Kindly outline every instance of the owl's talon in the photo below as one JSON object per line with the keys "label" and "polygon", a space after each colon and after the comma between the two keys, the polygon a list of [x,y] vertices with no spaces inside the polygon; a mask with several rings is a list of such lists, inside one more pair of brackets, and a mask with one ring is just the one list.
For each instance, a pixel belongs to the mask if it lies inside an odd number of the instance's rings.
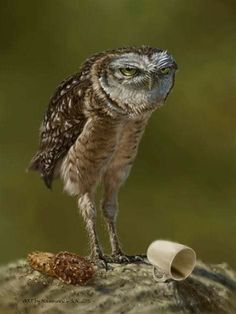
{"label": "owl's talon", "polygon": [[107,264],[110,263],[110,259],[106,256],[104,255],[100,255],[102,256],[90,257],[89,258],[89,259],[91,262],[92,263],[96,266],[101,269],[105,269],[106,271],[110,269],[112,269],[110,268],[112,267]]}
{"label": "owl's talon", "polygon": [[134,256],[134,257],[137,262],[143,263],[149,265],[150,265],[150,262],[148,260],[146,255],[138,255]]}
{"label": "owl's talon", "polygon": [[112,256],[113,259],[116,263],[116,261],[121,264],[124,264],[122,263],[126,264],[130,263],[130,261],[128,257],[128,256],[122,254],[119,254]]}
{"label": "owl's talon", "polygon": [[96,264],[99,268],[103,268],[107,271],[108,270],[108,266],[107,262],[103,259],[98,259],[97,261],[96,259]]}

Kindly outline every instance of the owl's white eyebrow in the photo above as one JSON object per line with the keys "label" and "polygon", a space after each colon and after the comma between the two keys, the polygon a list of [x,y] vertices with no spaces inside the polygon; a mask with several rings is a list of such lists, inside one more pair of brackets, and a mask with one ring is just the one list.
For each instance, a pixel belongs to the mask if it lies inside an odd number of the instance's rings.
{"label": "owl's white eyebrow", "polygon": [[109,65],[113,68],[118,67],[134,67],[138,68],[140,67],[140,63],[133,61],[125,59],[119,58],[121,59],[115,60]]}
{"label": "owl's white eyebrow", "polygon": [[168,53],[167,51],[164,51],[157,53],[153,55],[153,59],[157,61],[156,62],[157,67],[161,67],[168,66],[172,65],[174,62],[174,61],[173,57],[169,54]]}

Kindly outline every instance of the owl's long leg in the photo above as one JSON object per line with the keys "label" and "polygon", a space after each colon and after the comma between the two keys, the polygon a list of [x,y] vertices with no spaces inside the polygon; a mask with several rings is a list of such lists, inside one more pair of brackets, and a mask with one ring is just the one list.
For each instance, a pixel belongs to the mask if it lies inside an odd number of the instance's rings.
{"label": "owl's long leg", "polygon": [[121,185],[127,177],[129,172],[130,166],[127,166],[120,169],[110,169],[106,174],[103,179],[104,183],[104,197],[102,203],[102,208],[103,212],[107,225],[109,235],[110,239],[112,253],[110,259],[107,259],[108,262],[121,263],[128,263],[143,262],[146,256],[142,255],[130,256],[123,253],[119,239],[117,233],[116,225],[116,221],[118,210],[118,202],[117,198],[119,189]]}
{"label": "owl's long leg", "polygon": [[78,203],[80,210],[85,222],[89,237],[91,249],[91,254],[95,257],[99,257],[101,254],[101,250],[99,244],[98,237],[96,231],[96,212],[95,205],[93,199],[93,198],[90,193],[86,193],[78,198]]}
{"label": "owl's long leg", "polygon": [[94,197],[92,193],[87,192],[80,196],[78,200],[78,204],[82,215],[84,219],[89,238],[90,244],[91,254],[90,258],[101,266],[106,268],[106,262],[104,258],[101,246],[100,247],[98,236],[96,230],[96,211]]}
{"label": "owl's long leg", "polygon": [[127,122],[124,128],[115,153],[106,171],[103,176],[104,194],[102,205],[103,214],[107,223],[108,231],[111,245],[113,261],[124,262],[130,262],[143,261],[143,256],[126,256],[122,251],[117,234],[116,225],[116,219],[118,211],[118,193],[121,186],[124,183],[128,176],[137,152],[139,142],[143,133],[148,117],[143,119],[133,120]]}
{"label": "owl's long leg", "polygon": [[118,171],[112,168],[105,174],[103,179],[104,187],[104,196],[102,202],[102,208],[103,212],[107,225],[109,235],[110,239],[112,255],[123,255],[117,233],[116,224],[116,220],[118,212],[118,193],[120,186],[124,180],[125,171],[122,168]]}

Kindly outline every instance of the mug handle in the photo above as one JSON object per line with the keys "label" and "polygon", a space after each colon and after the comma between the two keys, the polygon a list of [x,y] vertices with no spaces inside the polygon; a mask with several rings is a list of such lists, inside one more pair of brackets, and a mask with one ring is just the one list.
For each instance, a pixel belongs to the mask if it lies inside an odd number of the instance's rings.
{"label": "mug handle", "polygon": [[160,283],[164,283],[165,282],[169,279],[171,278],[160,268],[156,266],[153,266],[153,276],[154,280]]}

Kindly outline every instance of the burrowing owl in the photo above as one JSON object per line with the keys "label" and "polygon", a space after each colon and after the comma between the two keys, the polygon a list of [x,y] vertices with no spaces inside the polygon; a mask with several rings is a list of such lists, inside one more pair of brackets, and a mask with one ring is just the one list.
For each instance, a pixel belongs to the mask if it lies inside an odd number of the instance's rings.
{"label": "burrowing owl", "polygon": [[95,195],[97,184],[101,182],[104,190],[104,194],[101,206],[107,224],[111,245],[112,253],[109,258],[115,262],[132,262],[134,258],[123,254],[116,231],[116,220],[118,208],[118,191],[128,176],[136,155],[139,143],[147,123],[153,111],[162,105],[165,101],[174,84],[175,73],[177,68],[174,58],[166,51],[160,49],[143,46],[139,48],[130,47],[111,50],[96,54],[86,60],[78,72],[62,82],[51,99],[40,129],[40,142],[38,151],[31,161],[29,168],[38,171],[48,187],[51,187],[52,180],[59,174],[64,182],[64,189],[70,194],[78,197],[78,204],[86,225],[89,236],[91,249],[91,257],[96,261],[102,261],[106,260],[99,242],[96,230],[96,222]]}

